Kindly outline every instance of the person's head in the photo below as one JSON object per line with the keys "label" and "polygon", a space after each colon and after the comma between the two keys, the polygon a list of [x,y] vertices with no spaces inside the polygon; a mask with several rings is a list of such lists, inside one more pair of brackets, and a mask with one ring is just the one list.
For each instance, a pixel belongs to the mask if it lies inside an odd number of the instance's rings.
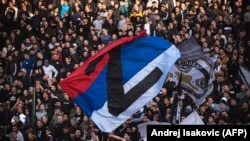
{"label": "person's head", "polygon": [[245,84],[241,84],[240,88],[241,92],[246,92],[247,90],[247,88]]}
{"label": "person's head", "polygon": [[207,123],[211,123],[210,124],[215,122],[215,117],[211,115],[209,115],[207,121],[209,122]]}
{"label": "person's head", "polygon": [[62,112],[60,107],[56,107],[54,111],[54,114],[59,116],[59,114],[60,116]]}
{"label": "person's head", "polygon": [[89,117],[86,115],[84,115],[83,118],[83,122],[85,123],[89,123],[90,121]]}
{"label": "person's head", "polygon": [[28,139],[30,140],[34,140],[35,138],[35,137],[34,133],[30,131],[30,132],[27,133]]}
{"label": "person's head", "polygon": [[4,70],[5,70],[3,65],[0,65],[0,74],[4,72]]}
{"label": "person's head", "polygon": [[106,28],[102,28],[102,33],[106,35],[107,33],[108,35],[108,30]]}
{"label": "person's head", "polygon": [[120,5],[118,4],[120,3],[115,3],[114,5],[114,9],[118,9]]}
{"label": "person's head", "polygon": [[235,98],[230,98],[229,101],[230,106],[236,106],[237,104],[237,99]]}
{"label": "person's head", "polygon": [[70,137],[71,139],[75,139],[76,135],[74,130],[72,129],[68,132],[70,133]]}
{"label": "person's head", "polygon": [[82,134],[82,130],[79,128],[78,127],[75,131],[75,134],[77,138],[80,138]]}
{"label": "person's head", "polygon": [[225,79],[223,75],[219,73],[217,74],[216,75],[216,79],[217,83],[221,84],[222,83],[223,83]]}
{"label": "person's head", "polygon": [[160,9],[162,11],[166,11],[167,9],[167,8],[166,4],[161,4]]}
{"label": "person's head", "polygon": [[77,125],[77,121],[76,117],[72,117],[70,120],[70,125],[74,127],[78,126]]}
{"label": "person's head", "polygon": [[69,114],[65,113],[63,113],[63,121],[65,122],[69,120]]}
{"label": "person's head", "polygon": [[164,102],[165,105],[169,105],[170,103],[170,101],[168,97],[165,97],[163,102]]}
{"label": "person's head", "polygon": [[112,37],[111,37],[113,41],[118,39],[118,38],[117,34],[112,34]]}
{"label": "person's head", "polygon": [[46,132],[46,136],[47,134],[50,138],[52,132],[50,128],[46,127],[45,134]]}
{"label": "person's head", "polygon": [[39,109],[40,111],[44,111],[46,108],[44,104],[43,103],[39,105]]}
{"label": "person's head", "polygon": [[131,139],[130,138],[130,134],[131,133],[125,132],[123,136],[125,140]]}
{"label": "person's head", "polygon": [[58,115],[57,118],[57,123],[63,123],[63,116],[62,115]]}
{"label": "person's head", "polygon": [[49,66],[49,60],[47,59],[44,60],[44,65],[47,66]]}
{"label": "person's head", "polygon": [[12,141],[16,141],[17,139],[17,132],[11,132],[10,136],[11,134],[10,139]]}
{"label": "person's head", "polygon": [[246,111],[249,109],[249,106],[247,102],[245,101],[242,103],[241,110]]}
{"label": "person's head", "polygon": [[44,124],[43,123],[41,120],[37,120],[36,124],[37,128],[42,128]]}
{"label": "person's head", "polygon": [[214,104],[214,98],[211,96],[210,95],[207,99],[208,104]]}
{"label": "person's head", "polygon": [[11,92],[12,94],[16,94],[17,92],[17,87],[16,86],[12,86],[11,88]]}
{"label": "person's head", "polygon": [[65,61],[67,64],[71,62],[72,59],[71,56],[66,56],[65,59]]}
{"label": "person's head", "polygon": [[221,100],[220,103],[220,107],[221,111],[225,111],[227,106],[227,101],[225,100]]}
{"label": "person's head", "polygon": [[152,7],[157,7],[158,8],[157,2],[156,1],[152,1]]}
{"label": "person's head", "polygon": [[41,119],[44,124],[48,123],[48,117],[49,116],[45,115],[41,117]]}
{"label": "person's head", "polygon": [[161,89],[161,94],[166,95],[167,93],[167,88],[163,87]]}
{"label": "person's head", "polygon": [[148,115],[144,114],[146,115],[143,115],[142,121],[146,123],[146,122],[150,121],[150,118],[149,120]]}
{"label": "person's head", "polygon": [[24,59],[29,59],[30,58],[29,53],[30,52],[25,51],[23,55],[24,55]]}

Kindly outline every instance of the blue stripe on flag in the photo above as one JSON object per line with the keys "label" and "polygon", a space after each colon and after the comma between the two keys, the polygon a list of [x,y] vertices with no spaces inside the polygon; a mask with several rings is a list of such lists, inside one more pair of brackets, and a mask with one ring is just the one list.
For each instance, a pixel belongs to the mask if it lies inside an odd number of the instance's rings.
{"label": "blue stripe on flag", "polygon": [[[150,62],[158,56],[165,51],[172,45],[169,41],[163,40],[161,38],[155,37],[149,37],[151,38],[146,37],[142,37],[140,38],[139,38],[134,41],[124,45],[122,48],[121,60],[122,60],[123,83],[124,84],[133,76]],[[155,45],[157,41],[157,48],[155,48]],[[146,44],[147,46],[144,45]],[[153,49],[153,53],[152,51]]]}

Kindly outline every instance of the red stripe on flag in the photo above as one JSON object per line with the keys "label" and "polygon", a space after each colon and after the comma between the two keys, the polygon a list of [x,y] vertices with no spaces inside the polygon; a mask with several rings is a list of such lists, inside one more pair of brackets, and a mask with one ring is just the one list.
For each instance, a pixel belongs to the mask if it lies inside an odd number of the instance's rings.
{"label": "red stripe on flag", "polygon": [[88,75],[89,74],[86,74],[84,70],[88,67],[88,64],[84,64],[81,66],[76,70],[69,76],[64,79],[65,80],[60,81],[60,85],[67,94],[73,99],[80,93],[84,93],[91,85],[95,80],[101,72],[107,63],[109,59],[109,55],[107,54],[105,54],[101,61],[97,63],[96,67],[94,71]]}

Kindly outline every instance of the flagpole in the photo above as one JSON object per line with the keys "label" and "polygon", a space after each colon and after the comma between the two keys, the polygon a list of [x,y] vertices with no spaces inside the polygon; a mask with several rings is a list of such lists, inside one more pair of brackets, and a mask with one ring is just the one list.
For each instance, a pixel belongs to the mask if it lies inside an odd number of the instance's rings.
{"label": "flagpole", "polygon": [[[32,124],[35,125],[36,125],[36,82],[35,84],[36,79],[36,75],[34,75],[33,84],[34,82],[33,86],[33,90],[32,105]],[[35,130],[35,126],[32,126],[33,132]]]}

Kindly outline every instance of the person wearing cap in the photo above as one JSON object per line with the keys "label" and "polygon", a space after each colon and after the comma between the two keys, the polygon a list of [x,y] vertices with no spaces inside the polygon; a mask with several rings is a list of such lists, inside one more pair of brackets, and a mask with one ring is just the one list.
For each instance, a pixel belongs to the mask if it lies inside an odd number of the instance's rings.
{"label": "person wearing cap", "polygon": [[227,98],[223,97],[223,99],[222,97],[219,103],[215,103],[214,106],[208,105],[208,106],[211,110],[216,112],[229,111],[230,109],[230,108],[227,103],[228,99],[227,101]]}
{"label": "person wearing cap", "polygon": [[184,110],[182,114],[186,115],[184,116],[186,117],[193,111],[192,107],[189,105],[187,105]]}

